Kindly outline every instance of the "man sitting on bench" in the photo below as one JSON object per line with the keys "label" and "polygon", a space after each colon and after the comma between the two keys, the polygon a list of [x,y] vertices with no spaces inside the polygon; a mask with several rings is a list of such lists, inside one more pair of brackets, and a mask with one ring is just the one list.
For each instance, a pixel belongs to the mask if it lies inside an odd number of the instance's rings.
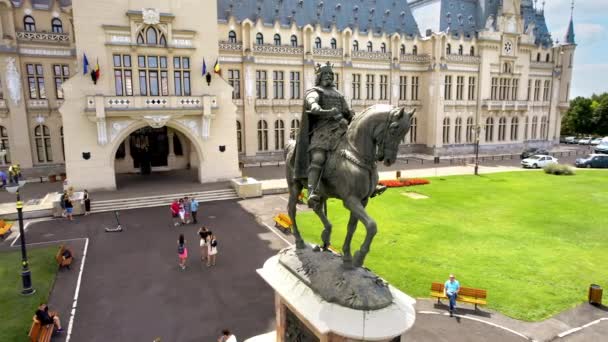
{"label": "man sitting on bench", "polygon": [[45,304],[41,304],[35,314],[37,319],[40,321],[43,326],[45,325],[54,324],[58,330],[55,330],[59,333],[63,332],[61,325],[59,316],[55,314],[49,314],[48,307],[49,306]]}
{"label": "man sitting on bench", "polygon": [[449,280],[446,281],[444,285],[444,293],[449,299],[449,307],[450,317],[452,317],[455,309],[457,296],[460,289],[460,285],[458,280],[456,280],[454,274],[449,274]]}

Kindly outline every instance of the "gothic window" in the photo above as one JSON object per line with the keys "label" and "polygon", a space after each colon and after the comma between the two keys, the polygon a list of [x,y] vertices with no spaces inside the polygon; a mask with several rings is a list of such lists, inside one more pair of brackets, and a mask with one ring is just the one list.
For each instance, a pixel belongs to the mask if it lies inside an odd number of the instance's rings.
{"label": "gothic window", "polygon": [[446,55],[450,55],[451,53],[451,44],[448,43],[446,47]]}
{"label": "gothic window", "polygon": [[279,34],[275,34],[274,37],[274,45],[276,46],[280,46],[281,44],[281,38]]}
{"label": "gothic window", "polygon": [[291,46],[293,47],[297,47],[298,45],[298,39],[296,35],[292,35],[291,38]]}
{"label": "gothic window", "polygon": [[256,44],[258,45],[262,45],[264,44],[264,40],[263,35],[262,33],[257,33],[256,36]]}
{"label": "gothic window", "polygon": [[505,117],[501,117],[499,120],[498,135],[498,141],[505,141],[506,133],[506,119]]}
{"label": "gothic window", "polygon": [[371,41],[368,41],[367,46],[367,50],[368,52],[372,52],[373,50],[373,45]]}
{"label": "gothic window", "polygon": [[55,33],[63,33],[63,28],[61,20],[57,18],[54,18],[52,21],[52,32]]}
{"label": "gothic window", "polygon": [[541,54],[539,53],[537,53],[536,61],[539,62],[540,62],[541,58]]}
{"label": "gothic window", "polygon": [[463,55],[463,46],[461,45],[459,45],[458,53],[459,55]]}
{"label": "gothic window", "polygon": [[412,53],[413,55],[417,55],[418,50],[416,45],[414,45],[413,48]]}
{"label": "gothic window", "polygon": [[280,150],[284,149],[285,143],[285,132],[284,121],[279,119],[275,121],[275,126],[274,124],[275,132],[275,150]]}
{"label": "gothic window", "polygon": [[533,116],[532,120],[531,129],[531,133],[530,135],[532,140],[538,139],[537,138],[537,132],[538,122],[538,118],[537,116]]}
{"label": "gothic window", "polygon": [[550,62],[550,55],[548,52],[546,55],[546,61],[545,59],[546,62]]}
{"label": "gothic window", "polygon": [[492,142],[493,140],[493,132],[494,122],[493,118],[490,117],[486,119],[485,132],[485,141],[488,142]]}
{"label": "gothic window", "polygon": [[469,117],[467,118],[466,129],[466,143],[472,143],[474,140],[475,129],[474,124],[473,117]]}
{"label": "gothic window", "polygon": [[35,22],[34,18],[28,15],[24,17],[24,30],[30,32],[35,32],[36,30]]}
{"label": "gothic window", "polygon": [[0,126],[0,149],[6,151],[6,155],[4,157],[4,161],[5,163],[9,163],[11,162],[10,155],[9,140],[8,131],[5,126]]}
{"label": "gothic window", "polygon": [[510,137],[511,141],[516,141],[518,138],[518,119],[517,117],[513,117],[511,120],[511,128]]}
{"label": "gothic window", "polygon": [[146,30],[146,43],[152,45],[157,45],[158,42],[157,37],[157,32],[154,28],[150,27]]}
{"label": "gothic window", "polygon": [[319,49],[322,48],[322,44],[321,39],[320,37],[316,37],[315,42],[315,48]]}
{"label": "gothic window", "polygon": [[382,53],[386,53],[386,45],[387,44],[383,43],[381,45],[381,51]]}
{"label": "gothic window", "polygon": [[137,38],[137,44],[144,44],[144,39],[142,34],[140,33]]}
{"label": "gothic window", "polygon": [[409,131],[410,137],[410,143],[416,143],[417,141],[417,119],[416,117],[412,117],[410,120],[410,133]]}
{"label": "gothic window", "polygon": [[37,125],[34,130],[35,136],[35,140],[38,162],[42,163],[47,162],[53,162],[51,144],[51,139],[50,132],[48,126],[44,125]]}
{"label": "gothic window", "polygon": [[450,136],[449,138],[450,132],[450,119],[446,117],[446,118],[443,119],[443,144],[448,144],[450,141]]}
{"label": "gothic window", "polygon": [[471,46],[470,51],[470,55],[473,56],[475,55],[475,47]]}
{"label": "gothic window", "polygon": [[332,38],[330,42],[331,48],[333,49],[337,49],[337,42],[335,38]]}
{"label": "gothic window", "polygon": [[300,121],[297,119],[293,119],[291,120],[290,133],[290,139],[295,140],[298,134],[300,127]]}
{"label": "gothic window", "polygon": [[406,48],[404,44],[401,44],[400,49],[400,53],[401,55],[405,55],[406,53]]}
{"label": "gothic window", "polygon": [[230,43],[237,43],[237,39],[236,32],[234,31],[230,31],[228,35],[228,39]]}
{"label": "gothic window", "polygon": [[159,45],[166,47],[167,43],[166,42],[165,36],[163,35],[161,35],[159,41]]}
{"label": "gothic window", "polygon": [[241,153],[242,151],[242,129],[241,124],[237,119],[236,123],[237,133],[237,144],[238,152]]}
{"label": "gothic window", "polygon": [[359,51],[359,44],[357,40],[354,40],[353,42],[353,46],[352,50],[355,51]]}
{"label": "gothic window", "polygon": [[267,151],[268,149],[268,126],[266,121],[265,120],[261,120],[257,122],[258,136],[257,138],[258,142],[258,151]]}
{"label": "gothic window", "polygon": [[460,117],[458,117],[455,122],[455,130],[454,141],[456,144],[460,144],[461,142],[461,138],[462,122],[462,118]]}

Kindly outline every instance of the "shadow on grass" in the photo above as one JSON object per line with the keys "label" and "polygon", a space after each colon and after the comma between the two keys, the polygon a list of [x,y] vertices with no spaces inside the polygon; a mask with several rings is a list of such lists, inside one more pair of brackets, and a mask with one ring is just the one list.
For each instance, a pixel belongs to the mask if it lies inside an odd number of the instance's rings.
{"label": "shadow on grass", "polygon": [[[477,309],[469,308],[457,307],[455,313],[456,314],[463,316],[467,316],[467,315],[487,318],[491,318],[492,316],[493,315],[489,312],[484,311]],[[449,306],[447,305],[442,302],[440,303],[435,303],[434,306],[435,309],[448,311]]]}

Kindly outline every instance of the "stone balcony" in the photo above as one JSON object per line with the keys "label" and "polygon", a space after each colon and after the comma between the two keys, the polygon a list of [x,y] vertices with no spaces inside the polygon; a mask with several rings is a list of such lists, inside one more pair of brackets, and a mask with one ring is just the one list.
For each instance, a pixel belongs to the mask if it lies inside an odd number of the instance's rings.
{"label": "stone balcony", "polygon": [[391,54],[387,52],[383,52],[375,51],[371,52],[367,51],[354,51],[352,52],[352,56],[355,60],[356,59],[377,60],[388,61],[390,60]]}
{"label": "stone balcony", "polygon": [[539,69],[548,69],[552,70],[554,66],[552,62],[542,62],[532,61],[530,64],[530,68]]}
{"label": "stone balcony", "polygon": [[316,57],[328,57],[341,58],[343,55],[343,49],[325,48],[316,48],[314,49],[313,50],[313,55]]}
{"label": "stone balcony", "polygon": [[416,54],[418,55],[410,54],[401,54],[400,57],[400,62],[409,63],[418,63],[422,64],[429,63],[430,61],[430,56],[426,54]]}
{"label": "stone balcony", "polygon": [[243,47],[242,43],[235,43],[224,41],[220,41],[219,44],[219,50],[222,51],[242,51]]}
{"label": "stone balcony", "polygon": [[267,54],[290,55],[303,55],[304,51],[303,47],[294,47],[287,45],[273,45],[269,44],[259,45],[255,44],[253,47],[253,53]]}
{"label": "stone balcony", "polygon": [[69,44],[70,40],[70,35],[67,33],[40,32],[19,31],[16,34],[17,40],[23,42],[23,41],[44,42],[57,42]]}
{"label": "stone balcony", "polygon": [[529,105],[528,101],[511,101],[489,100],[483,100],[482,103],[482,107],[486,108],[489,111],[503,111],[507,110],[518,111],[524,111],[528,110],[528,105]]}
{"label": "stone balcony", "polygon": [[27,105],[27,109],[49,109],[49,101],[46,99],[30,99],[26,101]]}
{"label": "stone balcony", "polygon": [[181,115],[188,114],[199,114],[212,115],[212,109],[218,109],[218,104],[217,99],[214,95],[192,96],[112,96],[97,95],[95,96],[86,96],[86,111],[94,116],[97,111],[103,111],[110,116],[128,116],[132,114],[142,114],[158,112]]}
{"label": "stone balcony", "polygon": [[443,103],[445,108],[464,107],[476,107],[477,105],[477,101],[475,100],[444,100]]}
{"label": "stone balcony", "polygon": [[476,65],[480,64],[480,57],[476,56],[466,55],[451,54],[446,56],[446,61],[452,63],[474,64]]}

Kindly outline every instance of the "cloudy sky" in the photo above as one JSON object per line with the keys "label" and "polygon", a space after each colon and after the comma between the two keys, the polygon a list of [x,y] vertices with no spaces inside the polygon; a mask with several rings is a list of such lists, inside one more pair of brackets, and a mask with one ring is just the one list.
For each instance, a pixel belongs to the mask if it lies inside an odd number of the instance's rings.
{"label": "cloudy sky", "polygon": [[[571,97],[580,96],[589,96],[594,93],[608,92],[608,0],[575,0],[574,25],[577,48],[575,54],[575,61]],[[552,34],[554,40],[563,41],[570,15],[571,0],[546,0],[545,15],[548,27]],[[539,7],[542,0],[539,0]]]}

